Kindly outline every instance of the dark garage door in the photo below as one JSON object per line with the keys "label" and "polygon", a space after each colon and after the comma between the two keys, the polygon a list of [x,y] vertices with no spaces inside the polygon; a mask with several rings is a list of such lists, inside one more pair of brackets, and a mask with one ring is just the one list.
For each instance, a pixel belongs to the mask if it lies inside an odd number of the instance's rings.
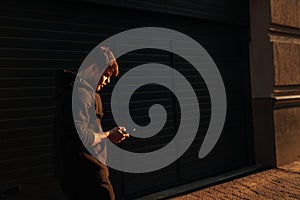
{"label": "dark garage door", "polygon": [[[105,39],[119,32],[133,28],[148,26],[170,28],[188,35],[201,44],[213,58],[223,78],[227,95],[227,117],[221,137],[212,152],[203,159],[198,159],[198,153],[208,127],[211,110],[209,93],[203,79],[187,61],[177,55],[160,50],[146,49],[131,52],[118,59],[121,69],[121,75],[136,66],[151,62],[161,63],[172,67],[185,76],[191,84],[196,93],[200,104],[201,118],[197,136],[188,150],[180,159],[163,169],[150,173],[138,174],[122,173],[111,169],[111,176],[118,199],[128,199],[144,195],[182,184],[241,168],[252,164],[250,98],[248,47],[248,4],[233,0],[221,1],[168,1],[169,3],[160,4],[154,0],[146,2],[128,1],[128,5],[114,0],[108,6],[100,3],[60,2],[50,4],[2,2],[0,6],[0,80],[1,84],[0,89],[1,97],[0,118],[0,184],[20,183],[24,186],[23,197],[27,195],[32,199],[40,197],[54,199],[52,195],[61,195],[53,178],[52,145],[54,105],[54,78],[56,69],[68,69],[76,71],[84,58],[91,49]],[[180,108],[172,92],[162,86],[151,84],[139,88],[133,96],[130,106],[133,119],[140,125],[145,125],[150,122],[147,114],[150,106],[157,103],[164,105],[168,114],[167,121],[163,130],[155,136],[148,139],[131,138],[120,147],[136,152],[147,152],[161,148],[173,138],[180,122]],[[105,113],[104,125],[107,129],[114,126],[109,106],[110,94],[117,79],[109,86],[102,91]]]}

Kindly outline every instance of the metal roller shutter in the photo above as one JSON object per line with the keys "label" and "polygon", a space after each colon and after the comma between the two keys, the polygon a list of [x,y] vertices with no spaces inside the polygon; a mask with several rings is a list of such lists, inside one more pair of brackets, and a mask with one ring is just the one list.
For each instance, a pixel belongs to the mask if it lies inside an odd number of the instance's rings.
{"label": "metal roller shutter", "polygon": [[[0,128],[0,169],[0,184],[21,183],[24,187],[23,195],[33,199],[43,198],[53,199],[61,195],[53,178],[52,145],[53,117],[55,108],[53,99],[54,89],[54,77],[57,69],[68,69],[76,71],[89,51],[101,41],[119,32],[133,28],[150,26],[170,28],[191,36],[205,48],[214,60],[220,71],[226,87],[228,106],[226,122],[221,138],[212,152],[204,159],[198,159],[198,152],[208,127],[210,112],[210,99],[205,83],[189,63],[175,54],[159,50],[148,49],[131,52],[119,58],[121,75],[136,66],[150,62],[162,63],[173,67],[185,76],[193,86],[200,102],[201,120],[197,136],[191,147],[180,159],[164,169],[144,174],[122,173],[111,169],[111,175],[118,199],[129,199],[225,172],[252,164],[250,98],[248,47],[248,17],[246,13],[248,7],[233,1],[205,1],[201,4],[196,1],[175,1],[169,5],[155,0],[147,2],[129,1],[127,5],[116,0],[108,3],[112,5],[94,4],[72,2],[44,4],[38,3],[2,2],[0,6],[0,84]],[[180,121],[180,109],[174,95],[165,88],[157,85],[148,85],[141,88],[133,95],[131,106],[133,117],[141,126],[149,122],[147,115],[149,106],[159,102],[166,107],[168,119],[163,131],[149,139],[132,139],[122,144],[122,148],[137,152],[145,152],[161,148],[173,138]],[[113,127],[109,103],[112,89],[117,80],[111,82],[113,83],[102,91],[105,113],[105,128]],[[161,76],[173,79],[172,75],[161,73]]]}

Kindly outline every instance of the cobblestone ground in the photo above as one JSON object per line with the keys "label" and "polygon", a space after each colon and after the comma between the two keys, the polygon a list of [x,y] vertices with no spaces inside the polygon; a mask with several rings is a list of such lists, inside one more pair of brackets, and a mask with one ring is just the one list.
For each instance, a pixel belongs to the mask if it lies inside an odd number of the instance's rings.
{"label": "cobblestone ground", "polygon": [[213,200],[217,199],[219,200],[230,199],[261,200],[300,200],[300,162],[294,162],[294,163],[275,169],[273,169],[258,173],[241,178],[197,191],[189,194],[172,198],[172,200]]}

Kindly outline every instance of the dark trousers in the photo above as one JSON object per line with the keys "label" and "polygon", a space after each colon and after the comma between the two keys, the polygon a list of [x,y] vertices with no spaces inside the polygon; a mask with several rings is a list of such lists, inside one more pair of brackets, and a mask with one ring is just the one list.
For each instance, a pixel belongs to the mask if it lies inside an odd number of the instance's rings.
{"label": "dark trousers", "polygon": [[115,197],[112,185],[109,179],[109,172],[107,166],[101,163],[97,160],[92,157],[89,157],[94,160],[89,160],[89,158],[84,157],[80,163],[80,168],[79,173],[77,177],[80,177],[79,184],[77,180],[76,186],[72,187],[73,189],[66,191],[67,198],[70,200],[114,200]]}

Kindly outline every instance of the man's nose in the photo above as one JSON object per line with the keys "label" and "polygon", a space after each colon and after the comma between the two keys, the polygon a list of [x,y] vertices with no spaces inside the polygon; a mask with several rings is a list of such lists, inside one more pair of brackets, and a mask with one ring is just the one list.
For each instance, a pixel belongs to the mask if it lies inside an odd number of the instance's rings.
{"label": "man's nose", "polygon": [[108,77],[106,81],[107,84],[111,83],[110,82],[110,77]]}

